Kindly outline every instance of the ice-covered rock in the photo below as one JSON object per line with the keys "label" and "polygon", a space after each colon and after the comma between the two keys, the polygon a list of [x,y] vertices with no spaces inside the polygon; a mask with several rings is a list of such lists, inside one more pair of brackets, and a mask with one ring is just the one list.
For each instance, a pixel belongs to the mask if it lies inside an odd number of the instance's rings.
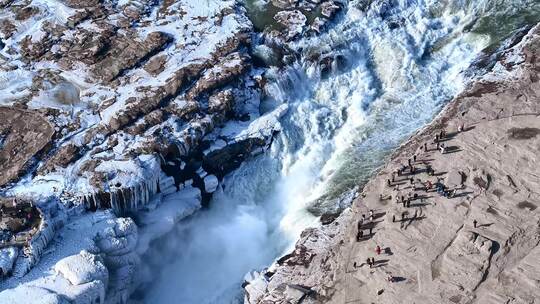
{"label": "ice-covered rock", "polygon": [[275,20],[287,28],[287,34],[286,36],[288,40],[290,40],[301,34],[303,31],[307,21],[307,17],[299,10],[295,10],[291,11],[282,11],[277,13],[274,17]]}
{"label": "ice-covered rock", "polygon": [[129,218],[119,218],[114,221],[114,225],[107,228],[103,231],[98,232],[95,239],[97,245],[100,251],[108,255],[115,256],[127,254],[135,249],[137,242],[138,235],[137,232],[137,227],[133,220]]}
{"label": "ice-covered rock", "polygon": [[205,191],[208,193],[212,193],[217,189],[219,182],[218,178],[214,175],[209,175],[204,178],[204,183]]}
{"label": "ice-covered rock", "polygon": [[66,299],[61,296],[50,291],[45,288],[41,288],[27,285],[22,285],[18,287],[1,292],[0,293],[0,303],[7,304],[33,303],[38,304],[69,304],[70,302]]}
{"label": "ice-covered rock", "polygon": [[13,275],[16,277],[21,277],[28,273],[33,266],[38,263],[40,259],[42,254],[45,250],[50,241],[54,238],[55,234],[55,226],[50,219],[43,217],[36,232],[32,237],[24,249],[24,255],[19,255],[15,263],[13,271]]}
{"label": "ice-covered rock", "polygon": [[19,251],[17,248],[13,247],[6,247],[8,248],[4,248],[0,249],[0,268],[2,272],[2,275],[4,275],[12,272],[15,260],[17,259]]}
{"label": "ice-covered rock", "polygon": [[79,254],[68,257],[61,260],[54,266],[54,270],[66,278],[72,285],[79,285],[95,281],[102,281],[105,287],[108,285],[108,271],[103,262],[100,256],[92,254],[86,251],[81,251]]}
{"label": "ice-covered rock", "polygon": [[245,280],[247,284],[244,288],[245,290],[245,303],[259,303],[266,291],[268,283],[263,273],[253,272],[248,278],[247,274]]}

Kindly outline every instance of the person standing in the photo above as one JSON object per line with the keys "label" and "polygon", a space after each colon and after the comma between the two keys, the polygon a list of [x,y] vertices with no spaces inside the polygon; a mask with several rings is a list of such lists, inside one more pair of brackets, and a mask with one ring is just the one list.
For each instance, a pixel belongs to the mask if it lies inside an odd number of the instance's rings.
{"label": "person standing", "polygon": [[363,235],[363,231],[361,230],[357,232],[357,242],[358,242],[362,239]]}
{"label": "person standing", "polygon": [[474,228],[477,228],[477,220],[475,219],[474,218],[473,223]]}
{"label": "person standing", "polygon": [[380,256],[381,250],[381,249],[379,245],[377,245],[375,250],[378,256],[379,254]]}
{"label": "person standing", "polygon": [[427,193],[430,189],[431,191],[432,185],[432,184],[430,180],[429,180],[427,181],[426,182],[426,191]]}

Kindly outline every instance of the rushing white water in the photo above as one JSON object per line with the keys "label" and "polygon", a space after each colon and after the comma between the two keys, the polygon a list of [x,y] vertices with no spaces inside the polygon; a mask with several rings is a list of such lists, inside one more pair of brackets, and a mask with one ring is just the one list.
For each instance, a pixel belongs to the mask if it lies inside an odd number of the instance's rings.
{"label": "rushing white water", "polygon": [[333,30],[317,38],[302,41],[296,45],[307,56],[313,53],[340,55],[346,64],[336,64],[328,77],[320,78],[321,70],[316,64],[301,61],[283,71],[273,71],[275,76],[268,88],[273,104],[289,103],[289,111],[281,121],[283,131],[265,154],[247,162],[225,179],[221,190],[216,193],[211,203],[211,208],[180,224],[176,232],[177,239],[171,240],[169,256],[174,256],[144,298],[147,303],[234,303],[242,300],[241,285],[244,273],[270,265],[274,259],[291,247],[303,229],[318,224],[318,219],[306,210],[321,196],[332,197],[364,180],[383,160],[388,153],[413,132],[431,120],[448,100],[460,90],[466,80],[461,75],[478,53],[491,42],[490,36],[464,32],[464,28],[485,8],[487,2],[454,1],[452,6],[438,1],[381,1],[366,12],[362,11],[361,1],[352,1],[343,17]]}

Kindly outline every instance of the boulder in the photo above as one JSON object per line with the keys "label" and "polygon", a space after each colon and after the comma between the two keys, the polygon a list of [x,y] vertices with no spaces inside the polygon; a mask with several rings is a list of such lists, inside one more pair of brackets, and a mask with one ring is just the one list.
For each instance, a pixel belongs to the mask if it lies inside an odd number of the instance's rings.
{"label": "boulder", "polygon": [[326,1],[321,4],[321,15],[329,19],[332,19],[341,9],[342,8],[333,1]]}
{"label": "boulder", "polygon": [[7,304],[34,303],[32,304],[67,304],[71,303],[61,296],[55,293],[44,288],[37,287],[26,285],[22,285],[12,289],[7,289],[1,292],[0,293],[0,303]]}
{"label": "boulder", "polygon": [[73,285],[79,285],[95,281],[102,281],[106,287],[107,286],[108,278],[108,271],[101,258],[97,255],[92,254],[86,251],[81,251],[80,253],[63,259],[56,263],[54,270],[65,278]]}
{"label": "boulder", "polygon": [[159,55],[152,58],[146,63],[144,67],[145,71],[146,71],[152,75],[155,76],[159,74],[164,70],[167,59],[167,56],[163,55]]}
{"label": "boulder", "polygon": [[205,177],[204,178],[204,189],[207,193],[211,193],[215,192],[217,188],[219,183],[218,178],[214,175],[209,175]]}
{"label": "boulder", "polygon": [[291,40],[303,33],[303,31],[307,21],[307,17],[299,10],[295,10],[291,11],[280,11],[274,16],[274,20],[275,20],[286,28],[286,34],[287,40]]}
{"label": "boulder", "polygon": [[132,252],[135,248],[137,243],[138,237],[137,227],[131,218],[119,218],[114,220],[115,224],[114,228],[105,230],[104,232],[99,233],[96,239],[96,243],[101,252],[111,256],[118,255],[124,255]]}

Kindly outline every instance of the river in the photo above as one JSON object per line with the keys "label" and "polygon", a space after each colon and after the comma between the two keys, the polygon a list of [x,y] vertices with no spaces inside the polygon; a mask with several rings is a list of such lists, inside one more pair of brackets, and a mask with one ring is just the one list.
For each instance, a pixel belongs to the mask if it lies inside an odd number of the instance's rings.
{"label": "river", "polygon": [[[350,1],[344,12],[329,31],[315,38],[306,38],[290,46],[302,54],[301,59],[284,69],[269,69],[266,74],[270,82],[267,88],[268,97],[261,102],[266,112],[286,103],[289,111],[280,120],[282,131],[265,153],[242,164],[240,168],[226,177],[210,203],[211,207],[180,223],[175,232],[164,247],[160,274],[145,295],[145,303],[236,303],[244,301],[241,286],[245,273],[266,267],[291,248],[303,229],[320,224],[317,215],[323,212],[337,212],[345,206],[337,206],[335,198],[364,183],[384,161],[391,151],[417,130],[431,121],[441,110],[471,79],[465,72],[484,48],[494,48],[515,29],[538,20],[540,8],[537,1],[428,1],[397,0],[393,1],[376,1],[364,11],[366,1]],[[271,21],[264,17],[265,10],[271,10],[266,2],[251,2],[247,4],[254,23],[260,27]],[[328,54],[337,59],[330,69],[323,72],[320,66],[307,60],[313,53]]]}

